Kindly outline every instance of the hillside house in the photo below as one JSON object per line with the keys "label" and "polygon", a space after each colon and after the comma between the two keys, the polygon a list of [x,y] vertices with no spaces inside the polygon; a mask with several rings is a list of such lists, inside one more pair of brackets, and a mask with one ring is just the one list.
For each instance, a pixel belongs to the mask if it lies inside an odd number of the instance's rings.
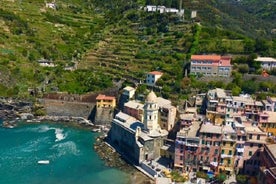
{"label": "hillside house", "polygon": [[257,61],[261,63],[261,66],[263,69],[270,70],[274,68],[276,68],[276,59],[271,57],[259,57],[254,60]]}
{"label": "hillside house", "polygon": [[213,76],[230,77],[231,75],[232,67],[231,62],[231,58],[230,56],[210,55],[192,55],[191,58],[191,62],[190,73],[197,75],[201,74],[205,76]]}
{"label": "hillside house", "polygon": [[155,86],[155,84],[159,78],[162,78],[160,77],[164,74],[162,72],[156,71],[151,71],[153,72],[149,72],[147,75],[146,80],[146,84],[149,86]]}

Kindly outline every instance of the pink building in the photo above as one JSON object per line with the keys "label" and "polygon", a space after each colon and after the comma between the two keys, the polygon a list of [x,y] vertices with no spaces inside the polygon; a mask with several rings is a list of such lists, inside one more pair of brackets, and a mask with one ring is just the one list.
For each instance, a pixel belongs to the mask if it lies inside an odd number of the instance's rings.
{"label": "pink building", "polygon": [[198,156],[199,164],[199,170],[210,171],[212,171],[217,172],[218,166],[219,161],[220,163],[220,157],[221,147],[220,147],[222,139],[222,128],[221,126],[217,126],[210,124],[202,124],[202,125],[199,132],[199,136],[201,139],[201,146],[200,151]]}
{"label": "pink building", "polygon": [[174,166],[175,168],[180,170],[183,172],[190,171],[194,171],[195,173],[198,169],[199,164],[198,157],[200,150],[200,139],[201,138],[197,137],[197,133],[200,127],[200,122],[196,121],[189,127],[181,129],[177,134],[177,137],[175,143],[175,153]]}
{"label": "pink building", "polygon": [[260,157],[262,150],[263,152],[263,147],[266,142],[267,134],[259,129],[258,127],[254,126],[247,126],[249,127],[245,127],[246,134],[247,136],[247,140],[245,141],[244,148],[244,152],[243,157],[244,161],[243,165],[243,169],[242,173],[249,175],[255,175],[258,173],[258,169],[260,165]]}
{"label": "pink building", "polygon": [[191,58],[191,65],[190,72],[194,74],[202,74],[206,76],[218,76],[229,77],[231,74],[232,67],[231,64],[231,58],[230,56],[210,55],[192,55]]}
{"label": "pink building", "polygon": [[123,112],[133,117],[134,117],[142,122],[143,122],[143,117],[144,111],[143,109],[144,105],[138,102],[134,101],[129,101],[124,104],[124,108]]}

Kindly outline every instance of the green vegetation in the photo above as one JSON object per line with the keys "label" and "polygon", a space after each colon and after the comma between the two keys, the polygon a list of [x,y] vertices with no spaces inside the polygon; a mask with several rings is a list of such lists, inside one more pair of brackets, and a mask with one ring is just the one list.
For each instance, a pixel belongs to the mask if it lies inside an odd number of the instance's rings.
{"label": "green vegetation", "polygon": [[172,171],[171,173],[171,177],[174,182],[184,182],[187,180],[182,176],[184,175],[182,175],[177,171]]}
{"label": "green vegetation", "polygon": [[[24,1],[17,1],[13,2],[4,0],[0,2],[0,78],[0,96],[16,96],[24,97],[28,96],[28,89],[32,88],[39,92],[66,91],[70,93],[84,93],[92,91],[98,91],[112,86],[112,81],[124,80],[128,84],[136,84],[144,80],[147,72],[154,70],[161,70],[164,74],[158,84],[162,87],[159,94],[174,99],[187,98],[189,93],[198,92],[203,92],[212,87],[223,87],[231,90],[235,93],[242,92],[254,92],[259,90],[271,93],[276,91],[275,84],[267,82],[258,82],[255,88],[243,82],[240,73],[244,74],[248,73],[261,74],[259,63],[254,63],[251,56],[255,54],[266,56],[276,56],[276,40],[271,30],[276,24],[272,21],[274,4],[270,4],[272,9],[266,7],[262,10],[258,0],[248,5],[246,0],[240,3],[233,1],[182,1],[185,9],[185,20],[175,14],[163,14],[147,12],[140,9],[140,5],[153,4],[164,5],[168,7],[179,7],[179,1],[173,0],[154,1],[150,0],[134,0],[130,1],[118,0],[111,1],[105,0],[74,0],[68,1],[60,0],[56,3],[57,9],[46,8],[44,0]],[[238,74],[234,72],[233,83],[224,83],[217,81],[206,82],[194,76],[184,77],[183,67],[188,65],[190,54],[211,53],[241,55],[232,61]],[[42,58],[53,61],[57,67],[52,68],[39,66],[37,61]],[[191,10],[198,10],[198,17],[192,21],[189,17]],[[251,12],[258,5],[259,12]],[[242,16],[245,20],[239,21],[237,16]],[[275,71],[268,71],[270,75],[276,73]],[[250,55],[249,59],[244,57],[243,55]],[[73,70],[64,70],[70,66]],[[263,19],[262,21],[258,18],[259,14]],[[231,7],[232,12],[225,8]]]}
{"label": "green vegetation", "polygon": [[208,176],[205,172],[199,171],[196,173],[196,177],[206,179],[208,179]]}

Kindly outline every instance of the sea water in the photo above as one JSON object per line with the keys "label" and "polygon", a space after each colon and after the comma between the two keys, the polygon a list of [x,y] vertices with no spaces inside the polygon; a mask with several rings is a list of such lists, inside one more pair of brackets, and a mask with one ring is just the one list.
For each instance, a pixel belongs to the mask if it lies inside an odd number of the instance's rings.
{"label": "sea water", "polygon": [[[93,149],[93,145],[96,138],[97,134],[85,129],[76,128],[62,124],[45,123],[43,124],[27,124],[21,125],[15,128],[0,128],[0,184],[86,184],[127,184],[129,180],[129,174],[114,168],[107,167],[104,162],[98,156]],[[37,162],[41,160],[49,160],[49,164],[42,165]]]}

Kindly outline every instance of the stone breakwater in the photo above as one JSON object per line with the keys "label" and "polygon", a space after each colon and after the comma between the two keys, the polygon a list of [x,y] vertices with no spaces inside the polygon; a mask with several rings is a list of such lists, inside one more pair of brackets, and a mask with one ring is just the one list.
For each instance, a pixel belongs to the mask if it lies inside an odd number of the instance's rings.
{"label": "stone breakwater", "polygon": [[114,148],[113,148],[105,142],[105,137],[103,136],[99,136],[96,140],[94,144],[94,149],[102,160],[104,160],[106,165],[110,167],[115,167],[128,173],[131,174],[130,182],[128,183],[135,184],[153,184],[154,182],[149,178],[135,168],[129,164],[124,160],[121,158],[120,154],[115,151]]}

